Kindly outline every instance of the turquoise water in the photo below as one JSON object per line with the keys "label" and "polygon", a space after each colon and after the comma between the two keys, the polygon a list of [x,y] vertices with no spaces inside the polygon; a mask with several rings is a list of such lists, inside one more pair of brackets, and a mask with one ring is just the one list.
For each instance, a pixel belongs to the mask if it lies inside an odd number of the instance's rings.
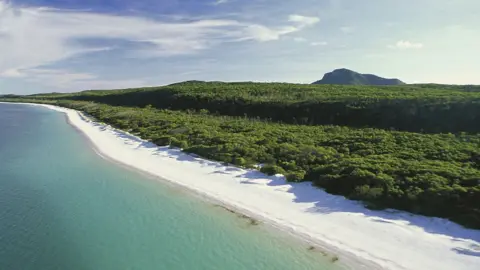
{"label": "turquoise water", "polygon": [[0,104],[0,269],[66,269],[70,270],[99,269],[105,270],[132,269],[304,269],[340,269],[317,251],[307,251],[307,246],[272,232],[265,225],[253,226],[249,222],[197,198],[188,192],[170,186],[102,159],[91,148],[83,136],[66,123],[65,115],[47,109],[22,105]]}

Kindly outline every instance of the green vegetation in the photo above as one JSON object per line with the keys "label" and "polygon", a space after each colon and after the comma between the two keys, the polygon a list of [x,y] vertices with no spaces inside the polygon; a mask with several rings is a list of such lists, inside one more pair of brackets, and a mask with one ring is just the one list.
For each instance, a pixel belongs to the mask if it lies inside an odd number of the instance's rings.
{"label": "green vegetation", "polygon": [[232,83],[191,81],[162,87],[105,91],[87,91],[71,94],[34,95],[34,98],[90,101],[117,106],[143,107],[150,105],[158,109],[207,111],[212,114],[245,117],[292,124],[311,125],[338,125],[362,128],[367,127],[427,133],[450,132],[480,132],[480,92],[470,92],[463,89],[439,88],[429,88],[425,86],[351,86],[329,85],[306,85],[275,83]]}
{"label": "green vegetation", "polygon": [[[428,105],[445,106],[445,112],[462,117],[461,112],[467,108],[478,114],[480,94],[447,88],[438,90],[420,86],[390,87],[311,86],[305,85],[237,83],[230,84],[221,83],[188,82],[160,88],[105,91],[88,91],[72,94],[54,94],[23,97],[11,97],[5,101],[44,102],[81,110],[101,121],[138,135],[159,145],[171,145],[206,158],[250,168],[257,164],[265,164],[260,170],[267,174],[284,174],[289,181],[309,181],[330,193],[343,195],[350,199],[363,201],[370,207],[378,209],[388,207],[425,215],[447,218],[469,227],[480,229],[480,134],[460,132],[454,129],[448,130],[460,122],[473,121],[470,115],[453,120],[445,115],[437,116],[431,127],[436,123],[451,133],[425,134],[385,129],[348,127],[344,126],[288,124],[283,121],[273,121],[272,117],[264,117],[261,113],[275,115],[277,120],[295,115],[295,109],[302,111],[309,104],[322,107],[326,104],[337,104],[339,114],[345,113],[341,110],[356,100],[361,108],[383,108],[386,113],[394,111],[396,104],[413,105],[423,108]],[[228,104],[235,108],[255,108],[246,116],[229,116],[237,113],[223,113],[219,108]],[[419,127],[430,114],[420,110],[420,114],[414,114],[410,125]],[[353,120],[374,122],[370,115],[358,113]],[[395,120],[405,116],[392,117],[393,121],[388,122],[388,117],[374,119],[384,119],[386,125],[398,129]],[[332,118],[333,111],[328,114],[313,114],[322,119]],[[177,105],[163,106],[169,102]]]}
{"label": "green vegetation", "polygon": [[431,88],[440,89],[444,89],[457,91],[474,92],[480,92],[480,85],[453,85],[433,84],[414,84],[414,86],[424,88],[428,88],[433,89]]}

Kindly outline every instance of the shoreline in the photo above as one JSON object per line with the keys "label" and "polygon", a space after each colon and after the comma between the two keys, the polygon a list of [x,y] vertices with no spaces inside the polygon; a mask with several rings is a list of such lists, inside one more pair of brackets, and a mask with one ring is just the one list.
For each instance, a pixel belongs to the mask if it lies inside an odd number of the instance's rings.
{"label": "shoreline", "polygon": [[[248,220],[250,226],[257,226],[263,224],[269,226],[265,229],[271,229],[278,233],[283,233],[285,237],[291,238],[305,245],[306,250],[312,252],[317,252],[327,261],[350,269],[359,269],[378,270],[385,269],[371,261],[366,262],[362,258],[358,258],[352,254],[348,254],[336,248],[314,239],[310,239],[308,235],[303,235],[303,233],[292,230],[262,216],[248,210],[243,209],[217,198],[203,192],[177,182],[162,178],[162,177],[147,171],[138,168],[133,165],[124,163],[102,153],[88,135],[87,135],[71,121],[68,112],[62,110],[70,110],[75,111],[71,109],[42,104],[31,104],[29,105],[40,106],[64,113],[68,125],[70,125],[85,138],[87,142],[97,155],[106,160],[124,168],[135,171],[155,181],[160,181],[172,188],[178,188],[185,192],[215,207],[234,215],[238,218]],[[94,123],[88,116],[81,112],[76,111],[83,119]],[[116,129],[121,132],[126,133],[130,136],[136,136],[120,130]],[[225,167],[233,167],[233,165],[229,165]],[[138,140],[145,141],[138,137]],[[216,161],[206,160],[210,162]]]}
{"label": "shoreline", "polygon": [[366,209],[360,203],[327,193],[306,183],[288,184],[283,177],[267,176],[255,170],[247,170],[192,156],[175,149],[160,147],[125,132],[92,121],[79,112],[71,109],[42,104],[20,103],[27,105],[40,106],[60,112],[65,113],[68,123],[79,131],[87,138],[97,153],[104,158],[157,178],[174,185],[186,188],[211,202],[218,202],[222,207],[253,219],[262,221],[303,241],[331,255],[338,256],[340,265],[356,269],[476,269],[480,263],[480,231],[467,229],[444,219],[426,217],[393,210],[375,211]]}

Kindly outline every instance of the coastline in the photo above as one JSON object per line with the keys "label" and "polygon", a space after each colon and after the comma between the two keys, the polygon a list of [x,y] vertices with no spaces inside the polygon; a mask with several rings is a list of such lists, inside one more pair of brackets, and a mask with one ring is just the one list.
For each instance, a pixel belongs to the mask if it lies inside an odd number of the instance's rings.
{"label": "coastline", "polygon": [[100,155],[111,160],[165,180],[188,189],[231,210],[262,221],[298,237],[327,252],[340,258],[339,263],[355,269],[476,269],[480,263],[480,231],[467,229],[444,219],[424,217],[398,211],[374,211],[366,209],[359,203],[329,194],[306,183],[291,184],[286,182],[283,177],[271,177],[254,170],[246,170],[191,156],[176,149],[156,146],[132,135],[92,121],[77,111],[43,104],[25,104],[46,107],[66,114],[69,123],[87,137]]}

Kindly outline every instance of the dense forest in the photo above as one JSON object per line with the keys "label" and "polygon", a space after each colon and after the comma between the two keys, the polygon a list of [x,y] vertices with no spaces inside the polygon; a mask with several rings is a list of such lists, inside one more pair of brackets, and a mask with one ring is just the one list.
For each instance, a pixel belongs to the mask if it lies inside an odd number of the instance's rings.
{"label": "dense forest", "polygon": [[449,132],[480,132],[480,92],[474,90],[478,88],[428,85],[372,86],[308,85],[277,83],[232,83],[192,81],[161,87],[105,91],[85,91],[73,94],[56,94],[31,96],[36,98],[90,101],[117,106],[143,107],[150,105],[158,109],[207,111],[212,114],[256,118],[276,122],[305,125],[338,125],[362,128],[370,127],[394,130],[428,133]]}
{"label": "dense forest", "polygon": [[480,92],[480,85],[454,85],[434,84],[414,84],[413,86],[424,88],[428,88],[433,89],[431,88],[439,89],[443,89],[459,91],[472,92]]}
{"label": "dense forest", "polygon": [[[471,111],[478,114],[478,95],[461,90],[443,89],[436,90],[425,87],[368,87],[291,85],[287,84],[219,83],[187,82],[160,88],[101,91],[87,91],[71,94],[47,94],[22,97],[13,96],[3,97],[4,101],[48,103],[76,109],[87,113],[100,121],[130,132],[159,145],[169,145],[206,158],[253,169],[256,164],[265,164],[260,170],[267,174],[284,174],[289,181],[309,181],[330,193],[342,195],[353,200],[361,200],[369,207],[379,209],[388,207],[425,215],[448,218],[465,226],[480,229],[480,134],[460,132],[450,127],[463,119],[445,120],[447,112],[459,116],[463,110],[471,105]],[[385,123],[388,129],[350,127],[335,125],[308,125],[287,123],[293,121],[274,121],[296,117],[294,108],[300,111],[312,104],[321,107],[327,104],[338,104],[338,111],[333,107],[319,114],[315,106],[309,113],[321,119],[330,119],[332,115],[345,114],[347,105],[356,101],[360,108],[386,108],[387,114],[396,111],[386,105],[417,104],[419,108],[428,104],[445,104],[445,114],[432,124],[438,123],[449,132],[433,134],[396,131],[395,121]],[[230,111],[221,115],[227,104],[233,101],[242,109],[259,108],[241,116],[228,116],[238,114]],[[352,114],[353,119],[343,119],[349,123],[355,121],[376,122],[368,114]],[[418,113],[411,116],[414,121],[411,125],[419,125],[425,115]],[[266,118],[262,113],[277,116]]]}

